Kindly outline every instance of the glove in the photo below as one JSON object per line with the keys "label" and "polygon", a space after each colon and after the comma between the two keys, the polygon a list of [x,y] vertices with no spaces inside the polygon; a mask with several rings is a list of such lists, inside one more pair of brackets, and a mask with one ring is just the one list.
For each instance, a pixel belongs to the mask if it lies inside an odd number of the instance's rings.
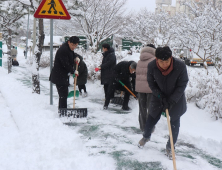
{"label": "glove", "polygon": [[77,76],[79,75],[79,73],[76,69],[74,74]]}
{"label": "glove", "polygon": [[75,60],[79,65],[80,60],[77,56],[75,59]]}
{"label": "glove", "polygon": [[98,67],[94,69],[96,70],[95,71],[97,72],[102,68]]}
{"label": "glove", "polygon": [[165,98],[163,98],[162,102],[163,108],[163,112],[167,111],[166,110],[166,109],[170,110],[173,106],[175,103],[173,100],[169,99],[168,100]]}
{"label": "glove", "polygon": [[163,98],[162,101],[163,108],[163,112],[167,111],[165,110],[168,109],[169,109],[169,104],[166,98]]}
{"label": "glove", "polygon": [[173,100],[169,99],[168,98],[169,109],[170,111],[173,106],[174,106],[175,102]]}

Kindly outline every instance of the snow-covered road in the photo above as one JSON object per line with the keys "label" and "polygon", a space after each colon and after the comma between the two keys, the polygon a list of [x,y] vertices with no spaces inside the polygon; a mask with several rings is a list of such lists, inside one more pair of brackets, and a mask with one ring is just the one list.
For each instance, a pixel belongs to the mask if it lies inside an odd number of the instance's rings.
{"label": "snow-covered road", "polygon": [[[102,87],[99,81],[87,83],[87,89],[89,96],[86,98],[79,97],[76,101],[76,106],[80,108],[84,107],[88,107],[88,119],[77,120],[73,123],[63,124],[57,114],[57,108],[58,96],[55,87],[53,89],[53,95],[54,105],[49,105],[49,69],[40,69],[41,95],[32,94],[31,73],[23,58],[19,59],[20,67],[13,67],[13,73],[7,75],[6,62],[6,58],[3,58],[3,68],[0,68],[0,75],[1,79],[0,84],[0,134],[1,138],[0,143],[0,170],[44,170],[48,169],[57,170],[83,170],[87,169],[92,170],[125,170],[123,169],[132,170],[163,170],[161,169],[169,170],[173,169],[173,163],[164,154],[164,150],[168,136],[168,132],[166,118],[163,116],[157,125],[155,132],[152,136],[151,141],[147,143],[143,149],[138,149],[137,144],[142,136],[139,126],[138,119],[138,103],[135,99],[130,100],[131,112],[126,114],[111,110],[106,111],[102,110],[104,96]],[[177,168],[180,170],[217,170],[222,169],[222,137],[218,132],[222,127],[221,122],[211,119],[210,115],[204,111],[197,108],[194,103],[189,103],[187,112],[181,119],[181,125],[179,138],[176,147]],[[72,97],[68,101],[69,107],[72,107]]]}

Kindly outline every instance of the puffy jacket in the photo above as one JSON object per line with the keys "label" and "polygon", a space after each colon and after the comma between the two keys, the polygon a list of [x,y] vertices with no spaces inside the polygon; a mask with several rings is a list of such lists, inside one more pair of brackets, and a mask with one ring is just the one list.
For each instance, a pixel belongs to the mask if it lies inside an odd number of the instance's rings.
{"label": "puffy jacket", "polygon": [[144,47],[141,51],[140,55],[140,59],[137,64],[136,73],[136,81],[135,90],[136,92],[145,93],[152,93],[152,92],[148,84],[147,77],[148,68],[148,64],[155,59],[155,49],[151,47]]}

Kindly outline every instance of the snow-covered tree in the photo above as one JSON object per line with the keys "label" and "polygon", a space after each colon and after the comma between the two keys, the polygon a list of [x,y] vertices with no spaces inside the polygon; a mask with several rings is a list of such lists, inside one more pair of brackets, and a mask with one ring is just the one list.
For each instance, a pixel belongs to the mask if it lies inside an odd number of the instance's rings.
{"label": "snow-covered tree", "polygon": [[139,41],[145,44],[154,43],[152,44],[164,46],[166,45],[171,46],[171,43],[173,43],[175,36],[175,29],[177,26],[177,20],[180,18],[176,17],[178,16],[172,17],[167,13],[163,12],[158,14],[152,13],[147,11],[147,9],[144,9],[139,12],[134,14],[130,14],[126,19],[126,24],[122,31],[122,35],[131,39],[135,41]]}
{"label": "snow-covered tree", "polygon": [[[39,19],[37,19],[38,25],[38,32],[37,47],[34,47],[34,61],[32,67],[33,67],[32,72],[33,94],[34,93],[40,94],[40,90],[39,71],[39,66],[42,53],[42,49],[44,42],[45,35],[44,30],[44,23],[42,18]],[[41,2],[41,0],[16,0],[24,5],[28,6],[32,13],[34,14]],[[74,15],[75,11],[74,7],[76,7],[78,1],[76,0],[67,0],[64,2],[65,6],[66,4]]]}
{"label": "snow-covered tree", "polygon": [[79,8],[82,12],[81,16],[77,16],[73,17],[74,23],[72,28],[77,35],[83,35],[87,37],[94,52],[97,52],[100,42],[106,39],[119,32],[123,27],[123,7],[125,3],[125,0],[82,0],[82,6]]}
{"label": "snow-covered tree", "polygon": [[20,20],[26,13],[27,15],[27,11],[24,5],[20,3],[18,3],[14,1],[4,1],[1,3],[0,10],[0,18],[1,16],[0,22],[0,26],[3,32],[3,39],[6,41],[8,58],[8,73],[12,72],[11,71],[12,64],[11,59],[11,54],[12,40],[17,34],[17,29],[21,26],[22,22],[22,20]]}
{"label": "snow-covered tree", "polygon": [[135,41],[139,41],[144,44],[153,43],[154,43],[156,36],[157,38],[158,32],[158,25],[155,20],[155,14],[151,12],[148,12],[146,8],[144,9],[137,13],[129,13],[125,18],[125,24],[122,30],[121,29],[121,34],[122,36],[132,40]]}
{"label": "snow-covered tree", "polygon": [[192,18],[186,17],[181,17],[180,24],[181,22],[181,27],[177,27],[177,32],[176,30],[177,36],[177,40],[181,42],[183,46],[189,48],[187,49],[192,49],[193,54],[194,54],[203,60],[204,62],[205,67],[207,68],[207,62],[206,64],[207,59],[211,59],[216,62],[221,61],[221,56],[222,58],[221,51],[222,29],[222,11],[219,9],[213,7],[212,4],[207,4],[203,6],[205,7],[199,9],[197,6],[196,11],[193,6],[191,11],[195,11],[195,15],[197,17]]}

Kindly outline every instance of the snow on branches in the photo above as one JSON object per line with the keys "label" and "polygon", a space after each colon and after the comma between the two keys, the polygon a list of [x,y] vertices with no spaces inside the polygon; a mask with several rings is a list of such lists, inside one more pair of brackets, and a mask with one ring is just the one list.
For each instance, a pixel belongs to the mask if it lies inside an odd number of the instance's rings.
{"label": "snow on branches", "polygon": [[210,70],[207,77],[206,72],[207,71],[199,68],[192,68],[188,67],[189,82],[186,91],[186,97],[188,102],[195,102],[197,107],[201,108],[199,109],[204,109],[208,112],[212,114],[212,118],[213,117],[217,120],[222,118],[222,105],[221,107],[222,99],[222,75],[218,75],[217,71],[213,68],[214,67],[208,69]]}

